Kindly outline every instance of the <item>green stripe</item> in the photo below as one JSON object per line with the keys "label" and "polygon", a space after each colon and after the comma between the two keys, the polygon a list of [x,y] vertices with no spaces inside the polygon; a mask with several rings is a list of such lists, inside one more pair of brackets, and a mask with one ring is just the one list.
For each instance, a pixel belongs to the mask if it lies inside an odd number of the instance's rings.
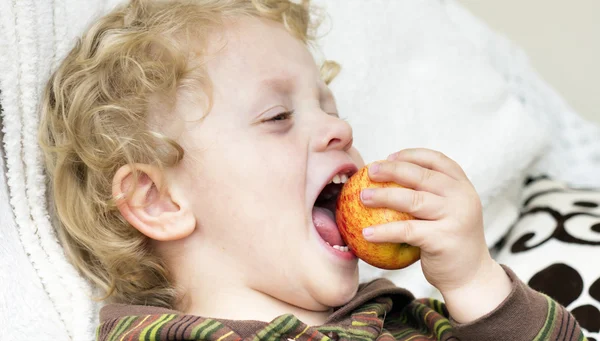
{"label": "green stripe", "polygon": [[363,306],[362,306],[353,312],[354,313],[359,313],[373,311],[377,313],[380,309],[380,304],[376,303],[370,303],[372,304],[367,304]]}
{"label": "green stripe", "polygon": [[292,315],[293,319],[291,320],[283,326],[283,328],[280,333],[287,333],[290,331],[294,330],[300,323],[300,322],[296,317]]}
{"label": "green stripe", "polygon": [[167,323],[171,321],[176,317],[179,316],[176,314],[172,314],[168,319],[164,321],[157,327],[153,333],[152,337],[155,339],[158,334],[159,336],[161,331]]}
{"label": "green stripe", "polygon": [[398,332],[393,333],[392,335],[393,335],[395,339],[399,340],[407,337],[407,336],[416,332],[416,329],[412,329],[408,328]]}
{"label": "green stripe", "polygon": [[162,314],[161,316],[154,321],[142,329],[139,336],[139,341],[150,341],[148,333],[152,328],[154,325],[158,323],[164,319],[169,315],[167,314]]}
{"label": "green stripe", "polygon": [[443,333],[452,328],[448,320],[444,319],[442,319],[434,323],[434,330],[436,335],[439,340],[443,334]]}
{"label": "green stripe", "polygon": [[154,335],[152,333],[153,329],[163,321],[167,319],[172,315],[170,314],[162,314],[162,315],[143,329],[140,333],[139,337],[139,341],[154,341],[155,339]]}
{"label": "green stripe", "polygon": [[209,339],[212,334],[216,331],[219,330],[222,325],[218,321],[212,320],[213,323],[212,323],[206,328],[200,332],[198,336],[199,340],[204,340]]}
{"label": "green stripe", "polygon": [[280,325],[288,323],[294,316],[287,314],[279,317],[260,331],[257,334],[258,339],[262,341],[263,340],[269,340],[273,337],[273,333],[279,335],[278,330]]}
{"label": "green stripe", "polygon": [[190,336],[194,339],[196,339],[197,333],[199,333],[199,331],[204,329],[206,327],[211,325],[211,324],[216,321],[209,319],[207,319],[192,329]]}
{"label": "green stripe", "polygon": [[342,330],[338,330],[340,331],[336,331],[336,332],[340,338],[341,339],[345,339],[355,341],[372,341],[374,340],[374,336],[367,337],[357,336],[346,332]]}
{"label": "green stripe", "polygon": [[354,328],[347,328],[332,326],[325,326],[320,328],[319,326],[318,331],[324,334],[331,332],[335,332],[340,335],[340,337],[346,336],[348,338],[354,340],[354,339],[371,340],[377,336],[377,334],[369,330],[375,330],[375,328],[360,329]]}
{"label": "green stripe", "polygon": [[413,318],[414,318],[419,325],[419,329],[414,329],[420,331],[427,330],[428,328],[427,324],[425,322],[424,315],[426,315],[422,312],[427,309],[432,310],[424,304],[418,304],[413,307],[413,308],[411,313]]}
{"label": "green stripe", "polygon": [[110,332],[106,339],[107,340],[109,341],[112,340],[112,337],[117,331],[124,322],[125,321],[129,318],[131,317],[129,316],[126,317],[121,319],[120,319],[116,326],[113,327],[111,333]]}
{"label": "green stripe", "polygon": [[366,326],[370,326],[372,324],[369,322],[353,321],[352,321],[351,325],[354,326],[362,327]]}
{"label": "green stripe", "polygon": [[120,326],[119,328],[114,328],[116,329],[116,333],[111,337],[110,341],[113,341],[125,331],[130,327],[129,326],[140,316],[129,316],[124,319],[124,320],[122,324],[120,323],[119,322]]}
{"label": "green stripe", "polygon": [[422,313],[422,312],[427,306],[423,304],[418,304],[414,306],[412,310],[412,315],[415,317],[421,317]]}
{"label": "green stripe", "polygon": [[442,302],[441,302],[438,300],[434,300],[435,304],[435,309],[439,314],[443,316],[443,307]]}
{"label": "green stripe", "polygon": [[149,337],[149,341],[153,341],[158,340],[157,335],[165,324],[172,320],[175,316],[178,316],[175,314],[169,314],[166,319],[164,319],[155,323],[155,327],[153,329],[150,333]]}
{"label": "green stripe", "polygon": [[288,331],[292,330],[297,327],[298,324],[300,323],[298,319],[292,315],[290,315],[291,319],[286,322],[282,322],[285,324],[275,332],[275,334],[269,337],[268,341],[275,341],[279,339],[282,334],[286,334]]}
{"label": "green stripe", "polygon": [[402,312],[398,320],[400,324],[404,324],[408,322],[409,313],[408,315],[406,307]]}
{"label": "green stripe", "polygon": [[545,296],[547,301],[549,305],[548,312],[545,323],[542,329],[538,334],[534,340],[535,341],[542,341],[547,339],[548,334],[554,327],[555,321],[556,303],[551,299],[547,296]]}

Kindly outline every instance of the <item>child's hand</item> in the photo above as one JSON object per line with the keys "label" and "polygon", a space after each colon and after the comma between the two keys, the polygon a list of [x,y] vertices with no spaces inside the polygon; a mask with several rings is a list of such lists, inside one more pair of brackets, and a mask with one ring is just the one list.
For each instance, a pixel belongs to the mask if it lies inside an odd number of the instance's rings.
{"label": "child's hand", "polygon": [[[426,149],[407,149],[391,155],[388,160],[372,165],[369,170],[370,179],[377,182],[394,182],[408,188],[382,188],[362,193],[363,204],[370,207],[385,207],[412,214],[417,220],[390,223],[369,229],[364,233],[367,240],[374,242],[403,242],[421,248],[421,261],[424,275],[431,284],[440,290],[445,299],[451,313],[456,320],[463,322],[472,320],[492,310],[507,297],[511,287],[510,280],[502,268],[491,258],[484,237],[483,228],[482,207],[478,194],[464,172],[458,164],[441,153]],[[472,302],[476,307],[476,313],[468,302],[464,302],[466,297],[473,298]],[[484,300],[491,300],[484,311],[479,311]]]}

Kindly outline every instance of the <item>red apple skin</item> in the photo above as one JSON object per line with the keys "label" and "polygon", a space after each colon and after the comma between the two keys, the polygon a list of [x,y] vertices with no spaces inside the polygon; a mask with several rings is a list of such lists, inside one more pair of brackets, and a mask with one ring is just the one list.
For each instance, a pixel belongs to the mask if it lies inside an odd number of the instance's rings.
{"label": "red apple skin", "polygon": [[403,187],[395,183],[391,182],[384,183],[374,182],[368,177],[368,165],[360,170],[349,179],[343,187],[337,201],[336,210],[336,221],[341,235],[346,244],[357,257],[369,264],[382,269],[391,270],[405,268],[420,259],[420,248],[403,243],[373,243],[368,241],[363,237],[362,230],[367,227],[397,221],[415,219],[410,214],[386,208],[372,208],[364,206],[360,198],[361,190],[368,188]]}

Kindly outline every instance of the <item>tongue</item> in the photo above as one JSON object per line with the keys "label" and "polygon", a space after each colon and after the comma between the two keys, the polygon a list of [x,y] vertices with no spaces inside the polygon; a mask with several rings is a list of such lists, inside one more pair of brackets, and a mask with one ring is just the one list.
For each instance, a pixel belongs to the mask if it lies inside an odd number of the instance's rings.
{"label": "tongue", "polygon": [[321,237],[327,242],[331,245],[337,245],[341,246],[345,245],[337,227],[334,216],[333,212],[327,209],[320,207],[314,207],[312,213],[313,223]]}

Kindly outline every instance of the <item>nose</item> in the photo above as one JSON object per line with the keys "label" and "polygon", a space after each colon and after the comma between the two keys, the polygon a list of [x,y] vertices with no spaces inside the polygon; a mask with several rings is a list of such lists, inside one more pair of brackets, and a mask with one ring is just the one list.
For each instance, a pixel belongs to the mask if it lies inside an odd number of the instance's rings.
{"label": "nose", "polygon": [[314,132],[313,139],[313,151],[339,150],[347,151],[352,147],[353,139],[352,127],[345,121],[336,116],[331,115],[326,113],[322,113],[321,118],[317,123],[317,128],[312,131]]}

